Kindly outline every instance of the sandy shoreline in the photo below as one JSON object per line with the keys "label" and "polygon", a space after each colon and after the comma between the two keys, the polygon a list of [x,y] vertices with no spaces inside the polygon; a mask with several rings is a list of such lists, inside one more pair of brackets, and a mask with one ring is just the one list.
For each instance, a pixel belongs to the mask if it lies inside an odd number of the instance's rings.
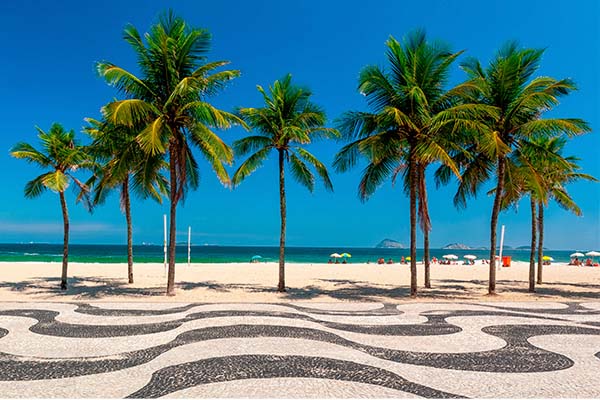
{"label": "sandy shoreline", "polygon": [[[58,290],[61,264],[34,262],[0,262],[0,301],[121,301],[144,302],[267,302],[304,301],[324,302],[341,301],[367,301],[390,302],[415,301],[408,298],[410,274],[408,265],[349,264],[345,265],[315,264],[286,264],[287,293],[276,293],[276,288],[278,263],[245,263],[177,265],[176,276],[177,294],[174,298],[164,296],[166,281],[163,264],[134,264],[135,284],[127,284],[127,265],[121,264],[69,263],[69,289],[66,293]],[[536,294],[528,294],[528,262],[513,262],[511,267],[497,271],[497,296],[487,296],[488,265],[479,264],[474,266],[452,265],[432,265],[432,289],[423,288],[423,266],[418,264],[419,299],[430,301],[583,301],[600,299],[600,267],[577,267],[559,263],[544,268],[544,285],[538,285]]]}

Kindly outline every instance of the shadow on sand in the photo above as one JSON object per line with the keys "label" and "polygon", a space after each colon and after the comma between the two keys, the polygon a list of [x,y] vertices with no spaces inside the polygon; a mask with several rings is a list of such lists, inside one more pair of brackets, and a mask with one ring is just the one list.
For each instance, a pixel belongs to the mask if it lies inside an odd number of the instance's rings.
{"label": "shadow on sand", "polygon": [[[244,284],[225,284],[214,281],[203,281],[199,282],[181,281],[176,284],[177,290],[185,292],[200,289],[203,295],[240,291],[246,294],[259,293],[273,293],[273,301],[290,300],[308,300],[318,298],[323,301],[343,300],[348,301],[388,301],[409,299],[410,289],[409,285],[377,285],[366,281],[342,279],[317,279],[315,284],[302,287],[288,287],[286,292],[279,294],[276,290],[276,282],[271,286]],[[68,290],[64,291],[59,290],[60,278],[37,277],[23,282],[0,282],[0,288],[32,295],[32,297],[45,296],[59,298],[72,295],[76,300],[97,300],[114,296],[126,296],[132,298],[162,297],[165,293],[165,287],[142,287],[128,284],[125,279],[115,279],[103,277],[74,277],[68,279]],[[524,281],[497,280],[497,293],[516,293],[531,300],[542,300],[559,297],[563,300],[596,300],[600,299],[600,284],[553,283],[536,286],[536,293],[528,293],[528,283]],[[419,287],[419,299],[432,300],[480,300],[487,292],[487,281],[477,280],[433,279],[431,289]]]}
{"label": "shadow on sand", "polygon": [[153,296],[162,296],[166,291],[162,288],[141,288],[128,284],[126,280],[122,279],[114,279],[102,277],[88,277],[84,278],[76,277],[72,277],[68,278],[68,289],[64,291],[60,289],[60,278],[35,277],[29,280],[18,282],[0,282],[0,289],[6,288],[12,291],[25,292],[34,296],[42,295],[55,296],[59,298],[63,296],[75,296],[81,299],[101,299],[105,297],[116,296],[144,297]]}
{"label": "shadow on sand", "polygon": [[[564,297],[566,300],[571,299],[575,300],[586,299],[591,299],[595,300],[600,299],[600,284],[589,284],[560,282],[556,282],[540,284],[536,284],[535,289],[535,293],[528,292],[528,282],[524,281],[510,280],[497,280],[497,291],[500,293],[506,292],[523,294],[532,296],[532,299],[542,299],[554,297]],[[450,285],[458,286],[466,284],[478,285],[487,288],[487,281],[475,280],[471,280],[467,281],[450,279],[441,279],[443,280],[431,281],[438,283],[446,288]]]}

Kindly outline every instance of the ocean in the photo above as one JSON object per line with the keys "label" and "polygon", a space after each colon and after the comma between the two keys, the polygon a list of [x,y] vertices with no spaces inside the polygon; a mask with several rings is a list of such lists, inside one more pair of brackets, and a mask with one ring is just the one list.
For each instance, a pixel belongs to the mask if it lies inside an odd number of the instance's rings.
{"label": "ocean", "polygon": [[[350,253],[352,257],[347,260],[352,263],[376,262],[378,258],[382,257],[387,261],[390,257],[397,263],[402,256],[409,256],[409,249],[350,248],[308,247],[287,247],[286,252],[286,261],[292,263],[326,263],[332,253]],[[268,246],[191,246],[191,262],[196,263],[214,263],[249,262],[253,256],[258,255],[262,257],[261,261],[278,261],[279,247]],[[9,262],[33,261],[44,262],[52,261],[57,262],[62,261],[62,244],[35,244],[0,244],[0,261]],[[69,248],[69,260],[75,262],[102,263],[127,263],[127,249],[125,245],[94,245],[72,244]],[[134,263],[163,263],[163,246],[153,245],[133,245]],[[489,250],[456,250],[430,249],[431,257],[441,258],[445,254],[455,254],[462,260],[464,255],[471,254],[484,259],[489,259]],[[529,250],[504,249],[503,255],[510,256],[517,261],[529,261]],[[543,254],[553,257],[556,262],[568,262],[570,254],[576,251],[548,250]],[[176,262],[181,263],[187,263],[187,244],[177,245],[177,251]],[[422,249],[417,249],[417,257],[421,259],[423,253]]]}

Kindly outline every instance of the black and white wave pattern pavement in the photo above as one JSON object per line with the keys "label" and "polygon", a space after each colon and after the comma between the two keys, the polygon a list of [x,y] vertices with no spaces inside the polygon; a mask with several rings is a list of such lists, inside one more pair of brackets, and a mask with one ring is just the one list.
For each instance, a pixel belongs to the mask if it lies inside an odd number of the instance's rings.
{"label": "black and white wave pattern pavement", "polygon": [[358,303],[214,304],[136,303],[0,303],[0,397],[125,398],[187,397],[346,397],[409,398],[532,397],[589,398],[600,397],[600,303],[422,303],[412,302],[402,304]]}

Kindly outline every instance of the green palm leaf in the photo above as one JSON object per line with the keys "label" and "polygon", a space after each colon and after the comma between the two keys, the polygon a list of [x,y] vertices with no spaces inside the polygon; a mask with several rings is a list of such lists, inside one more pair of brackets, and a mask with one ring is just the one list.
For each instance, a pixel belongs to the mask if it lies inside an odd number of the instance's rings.
{"label": "green palm leaf", "polygon": [[161,115],[145,127],[137,136],[137,140],[141,148],[148,154],[153,155],[161,154],[166,152],[167,142],[169,135],[169,129],[162,117]]}
{"label": "green palm leaf", "polygon": [[272,146],[272,142],[271,139],[265,136],[248,136],[234,142],[233,146],[235,153],[241,155],[245,155],[253,151]]}
{"label": "green palm leaf", "polygon": [[27,183],[25,187],[24,193],[26,198],[33,198],[38,197],[48,188],[44,182],[47,178],[45,176],[52,173],[45,173],[35,178]]}
{"label": "green palm leaf", "polygon": [[315,178],[314,176],[306,164],[298,157],[292,152],[289,156],[289,164],[292,175],[296,180],[298,182],[307,188],[312,193],[314,189]]}
{"label": "green palm leaf", "polygon": [[43,185],[49,189],[56,192],[64,192],[69,185],[67,177],[62,171],[58,170],[51,173],[45,174],[42,180]]}
{"label": "green palm leaf", "polygon": [[235,187],[239,185],[244,179],[257,169],[262,166],[263,163],[267,158],[272,148],[268,146],[260,149],[250,156],[239,166],[234,175],[232,179],[232,185]]}
{"label": "green palm leaf", "polygon": [[44,154],[37,150],[29,144],[23,142],[19,142],[11,150],[11,155],[16,158],[24,159],[31,163],[35,163],[42,167],[48,167],[52,166],[52,160]]}
{"label": "green palm leaf", "polygon": [[326,189],[333,192],[333,185],[329,177],[328,172],[324,164],[320,162],[317,158],[306,150],[295,145],[294,149],[300,157],[314,168],[322,180]]}

